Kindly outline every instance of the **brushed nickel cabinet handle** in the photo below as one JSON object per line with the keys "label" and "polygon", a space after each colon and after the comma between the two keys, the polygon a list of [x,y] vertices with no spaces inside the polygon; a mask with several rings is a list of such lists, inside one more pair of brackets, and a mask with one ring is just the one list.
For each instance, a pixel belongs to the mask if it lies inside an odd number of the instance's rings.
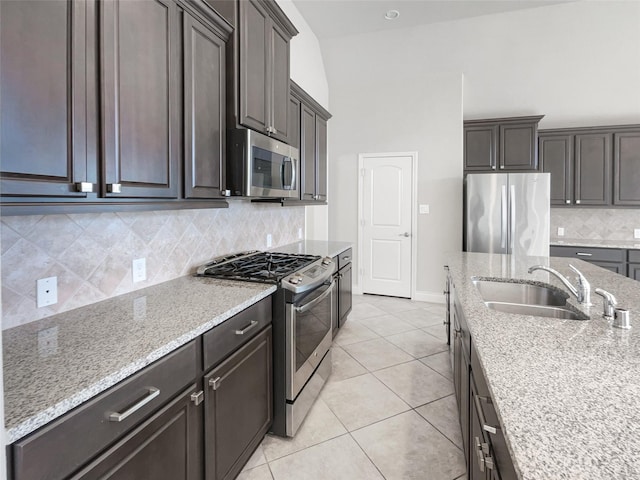
{"label": "brushed nickel cabinet handle", "polygon": [[579,256],[583,256],[588,257],[592,256],[594,254],[582,252],[580,252],[575,253]]}
{"label": "brushed nickel cabinet handle", "polygon": [[121,193],[121,184],[119,183],[114,183],[112,184],[108,184],[107,187],[109,193]]}
{"label": "brushed nickel cabinet handle", "polygon": [[235,329],[235,334],[238,335],[243,335],[247,332],[254,328],[254,327],[258,325],[258,321],[252,320],[249,325],[242,329],[236,330]]}
{"label": "brushed nickel cabinet handle", "polygon": [[148,395],[124,412],[121,413],[117,412],[111,413],[109,416],[109,421],[118,422],[122,421],[137,411],[150,402],[155,398],[159,396],[160,392],[159,388],[152,387],[148,387]]}
{"label": "brushed nickel cabinet handle", "polygon": [[221,380],[221,377],[217,377],[214,379],[210,379],[209,381],[209,385],[214,389],[212,390],[216,390],[219,388]]}
{"label": "brushed nickel cabinet handle", "polygon": [[580,200],[575,200],[577,201],[574,203],[579,204],[582,202]]}
{"label": "brushed nickel cabinet handle", "polygon": [[89,182],[79,182],[75,184],[76,188],[77,191],[83,193],[92,193],[93,191],[93,184]]}

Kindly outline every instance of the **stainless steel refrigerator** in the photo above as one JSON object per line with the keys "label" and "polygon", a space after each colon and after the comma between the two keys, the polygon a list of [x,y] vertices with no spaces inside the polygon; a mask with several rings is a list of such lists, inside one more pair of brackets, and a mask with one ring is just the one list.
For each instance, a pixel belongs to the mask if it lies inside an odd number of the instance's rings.
{"label": "stainless steel refrigerator", "polygon": [[466,178],[465,227],[466,251],[473,252],[499,253],[522,255],[549,256],[550,215],[550,173],[491,173],[489,174],[469,174]]}

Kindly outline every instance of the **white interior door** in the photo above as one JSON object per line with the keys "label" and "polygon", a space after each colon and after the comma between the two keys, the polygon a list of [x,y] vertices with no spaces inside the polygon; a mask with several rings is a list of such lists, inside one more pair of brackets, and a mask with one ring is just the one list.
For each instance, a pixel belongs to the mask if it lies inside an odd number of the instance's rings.
{"label": "white interior door", "polygon": [[411,294],[412,262],[411,231],[412,223],[412,156],[363,156],[363,164],[361,228],[362,234],[362,285],[363,293],[369,293],[410,298]]}

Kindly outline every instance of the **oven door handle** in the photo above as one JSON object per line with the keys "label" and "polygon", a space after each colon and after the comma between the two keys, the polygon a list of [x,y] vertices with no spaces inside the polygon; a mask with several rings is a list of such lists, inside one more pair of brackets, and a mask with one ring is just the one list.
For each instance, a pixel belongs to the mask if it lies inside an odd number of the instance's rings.
{"label": "oven door handle", "polygon": [[329,285],[330,285],[325,292],[318,297],[312,301],[299,307],[294,306],[294,310],[298,313],[304,313],[318,305],[320,303],[328,296],[332,293],[335,283],[333,280]]}

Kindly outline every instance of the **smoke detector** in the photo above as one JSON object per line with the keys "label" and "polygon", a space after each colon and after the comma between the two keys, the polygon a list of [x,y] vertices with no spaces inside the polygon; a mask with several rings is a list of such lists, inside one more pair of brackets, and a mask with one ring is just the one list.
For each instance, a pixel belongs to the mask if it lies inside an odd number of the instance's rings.
{"label": "smoke detector", "polygon": [[387,11],[384,17],[387,20],[393,20],[397,19],[400,15],[400,13],[398,10],[392,9]]}

